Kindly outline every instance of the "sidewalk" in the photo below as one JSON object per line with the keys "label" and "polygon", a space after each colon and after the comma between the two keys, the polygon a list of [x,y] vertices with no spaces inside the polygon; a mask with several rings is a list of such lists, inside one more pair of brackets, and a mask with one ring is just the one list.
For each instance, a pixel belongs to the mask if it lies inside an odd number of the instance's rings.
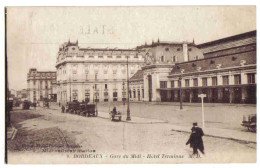
{"label": "sidewalk", "polygon": [[[126,121],[126,117],[128,116],[122,115],[122,119],[121,121],[134,124],[148,124],[163,123],[167,123],[167,121],[160,120],[156,119],[150,119],[138,117],[131,117],[131,120],[130,121]],[[109,113],[103,112],[98,112],[98,117],[108,119],[110,119]]]}
{"label": "sidewalk", "polygon": [[[207,136],[214,137],[240,141],[244,141],[248,143],[256,143],[256,133],[249,132],[245,132],[233,130],[226,129],[212,128],[205,128],[203,129],[205,136]],[[150,124],[163,123],[167,123],[169,122],[161,120],[145,118],[135,117],[131,117],[131,121],[126,121],[126,116],[122,115],[122,121],[124,122],[136,124]],[[169,123],[170,126],[172,128],[171,131],[184,132],[190,133],[191,131],[191,127],[187,127],[183,126],[173,125]],[[110,119],[109,114],[104,112],[98,112],[98,117],[103,118]]]}

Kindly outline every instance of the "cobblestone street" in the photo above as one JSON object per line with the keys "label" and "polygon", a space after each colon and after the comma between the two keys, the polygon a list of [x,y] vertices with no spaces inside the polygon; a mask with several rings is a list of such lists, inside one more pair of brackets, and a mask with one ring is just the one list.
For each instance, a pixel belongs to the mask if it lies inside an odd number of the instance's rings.
{"label": "cobblestone street", "polygon": [[[24,152],[28,156],[33,155],[33,157],[42,157],[43,153],[48,160],[44,159],[41,163],[49,162],[50,160],[54,163],[58,163],[60,158],[72,157],[72,159],[68,159],[64,162],[73,163],[92,163],[98,160],[86,158],[84,159],[74,158],[74,155],[66,153],[61,153],[56,149],[70,150],[77,149],[95,151],[96,154],[104,154],[104,159],[99,160],[100,163],[107,161],[110,163],[123,163],[128,161],[124,159],[114,162],[110,155],[129,154],[142,154],[143,158],[135,159],[136,163],[156,163],[158,159],[146,159],[147,154],[162,154],[175,155],[183,158],[165,159],[165,163],[214,162],[256,162],[256,143],[252,143],[211,137],[206,136],[203,138],[205,147],[206,155],[201,158],[188,158],[192,151],[191,147],[184,145],[189,137],[189,133],[172,131],[173,122],[167,123],[141,124],[135,124],[123,122],[112,122],[108,119],[97,117],[86,117],[65,113],[61,113],[57,106],[51,106],[51,110],[39,107],[35,110],[22,110],[16,109],[11,112],[11,120],[13,124],[18,130],[14,139],[8,141],[8,146],[9,150],[8,157],[10,163],[15,162]],[[161,111],[166,115],[172,109],[167,106],[161,106]],[[132,103],[131,107],[132,117],[141,113],[135,111],[135,107]],[[149,107],[154,109],[158,108],[158,105],[150,105]],[[146,111],[152,114],[156,117],[156,111]],[[99,110],[106,107],[99,104]],[[47,148],[44,153],[41,151]],[[145,114],[141,112],[143,118]],[[170,109],[166,112],[167,107]],[[183,112],[188,114],[188,111]]]}

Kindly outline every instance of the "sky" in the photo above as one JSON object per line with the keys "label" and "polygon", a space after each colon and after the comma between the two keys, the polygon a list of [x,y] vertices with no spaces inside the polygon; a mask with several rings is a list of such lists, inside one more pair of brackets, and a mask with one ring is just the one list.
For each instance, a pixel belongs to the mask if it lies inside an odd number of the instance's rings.
{"label": "sky", "polygon": [[133,48],[146,42],[149,44],[154,40],[177,42],[188,41],[194,41],[199,44],[250,31],[256,30],[256,6],[205,6],[201,7],[197,6],[183,7],[180,6],[176,7],[7,7],[7,39],[8,83],[10,89],[18,90],[27,88],[27,74],[30,68],[36,68],[40,71],[55,71],[56,57],[60,45],[69,40],[73,42],[78,40],[80,47],[107,48]]}

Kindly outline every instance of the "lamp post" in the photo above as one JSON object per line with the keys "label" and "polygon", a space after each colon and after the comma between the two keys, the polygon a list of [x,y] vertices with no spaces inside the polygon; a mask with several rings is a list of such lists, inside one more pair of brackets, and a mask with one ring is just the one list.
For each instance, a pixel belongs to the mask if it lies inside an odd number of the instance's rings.
{"label": "lamp post", "polygon": [[129,72],[128,67],[128,55],[127,57],[127,116],[126,120],[129,121],[131,120],[130,114],[129,99],[129,74],[128,70]]}
{"label": "lamp post", "polygon": [[71,101],[71,76],[69,77],[70,89],[70,103]]}
{"label": "lamp post", "polygon": [[197,96],[201,98],[202,106],[202,126],[204,129],[204,106],[203,102],[204,104],[204,99],[206,96],[206,94],[201,94]]}
{"label": "lamp post", "polygon": [[94,89],[94,84],[93,87],[93,105],[95,103],[94,100],[95,99],[94,94],[95,94]]}
{"label": "lamp post", "polygon": [[95,92],[96,96],[96,102],[95,100],[96,104],[96,117],[98,115],[97,102],[97,97],[98,93],[96,88],[96,94]]}
{"label": "lamp post", "polygon": [[182,80],[181,82],[182,78],[182,75],[179,79],[180,85],[180,110],[184,109],[183,108],[182,103]]}
{"label": "lamp post", "polygon": [[123,105],[125,105],[125,94],[126,94],[124,86],[125,86],[125,82],[123,80]]}

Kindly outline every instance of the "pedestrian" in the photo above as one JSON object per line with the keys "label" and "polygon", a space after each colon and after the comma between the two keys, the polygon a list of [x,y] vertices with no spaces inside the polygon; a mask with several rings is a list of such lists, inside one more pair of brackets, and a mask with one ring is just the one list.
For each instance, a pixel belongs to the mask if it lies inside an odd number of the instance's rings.
{"label": "pedestrian", "polygon": [[65,111],[65,108],[63,104],[62,106],[62,113],[66,112]]}
{"label": "pedestrian", "polygon": [[204,150],[204,146],[202,138],[203,134],[204,136],[203,130],[199,127],[198,126],[196,121],[194,124],[193,122],[192,132],[189,139],[186,144],[186,145],[190,144],[190,147],[193,148],[193,155],[199,156],[198,151],[198,150],[203,154],[205,154]]}

